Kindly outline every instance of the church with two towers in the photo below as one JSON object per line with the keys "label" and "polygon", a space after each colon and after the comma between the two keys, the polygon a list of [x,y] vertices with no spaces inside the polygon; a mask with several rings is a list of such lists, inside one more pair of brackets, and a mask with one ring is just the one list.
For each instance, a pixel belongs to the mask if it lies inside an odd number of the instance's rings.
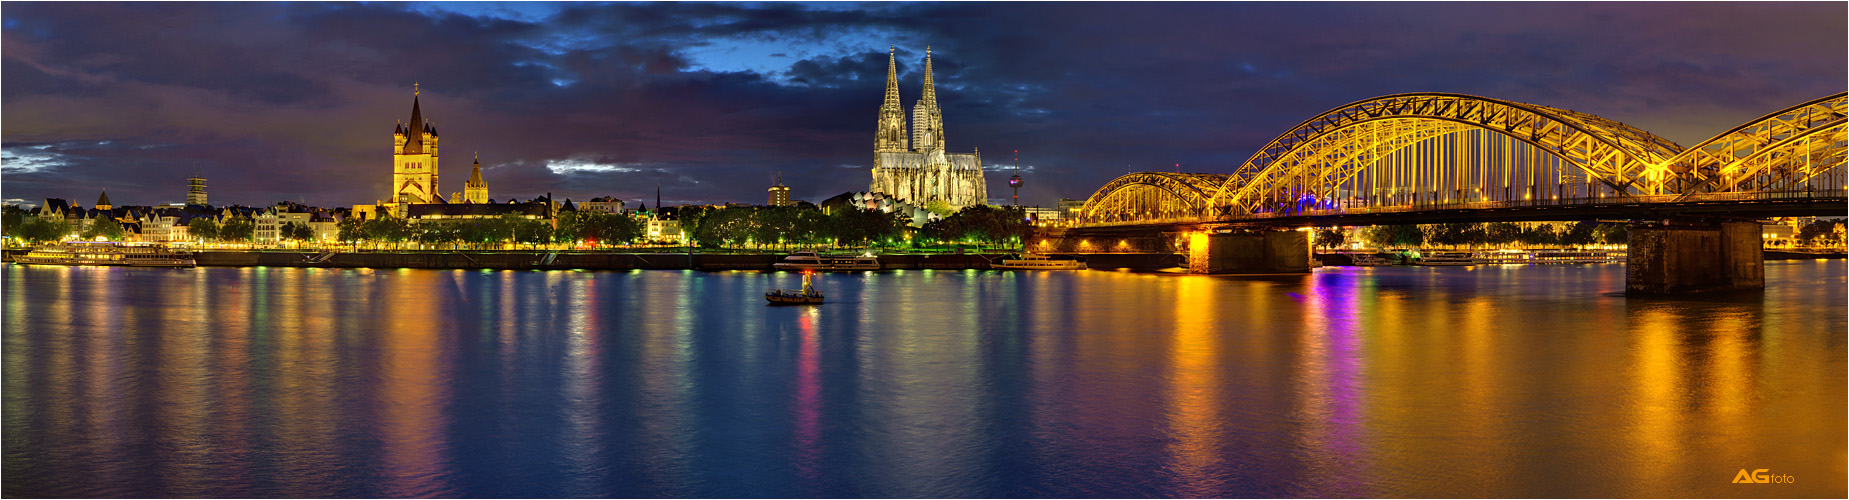
{"label": "church with two towers", "polygon": [[927,206],[935,201],[942,201],[953,210],[986,202],[986,187],[979,150],[969,153],[952,153],[947,151],[942,114],[937,102],[929,49],[927,48],[923,73],[923,92],[910,113],[910,135],[907,134],[907,117],[901,103],[895,57],[890,50],[884,102],[880,108],[875,143],[875,155],[870,192],[881,193],[917,206]]}

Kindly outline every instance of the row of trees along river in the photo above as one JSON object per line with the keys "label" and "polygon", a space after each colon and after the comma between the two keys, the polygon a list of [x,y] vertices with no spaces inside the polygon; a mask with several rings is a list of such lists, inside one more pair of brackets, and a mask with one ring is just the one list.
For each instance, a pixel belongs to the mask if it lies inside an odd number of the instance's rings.
{"label": "row of trees along river", "polygon": [[[1017,207],[970,206],[914,229],[902,214],[860,209],[840,209],[827,214],[811,204],[796,206],[709,207],[692,206],[678,207],[676,217],[684,234],[700,247],[711,249],[782,249],[823,246],[903,248],[926,248],[939,245],[961,245],[1014,248],[1033,233],[1023,210]],[[451,221],[415,220],[384,216],[363,220],[349,218],[339,223],[337,241],[361,247],[404,249],[499,249],[511,244],[535,248],[606,248],[648,243],[643,220],[629,215],[564,210],[556,220],[525,218],[517,215]],[[244,215],[221,219],[195,218],[188,225],[188,233],[194,241],[218,243],[254,242],[255,222]],[[61,219],[47,220],[26,216],[7,221],[6,234],[35,242],[58,241],[71,233],[72,227]],[[87,240],[100,236],[109,240],[125,240],[127,232],[112,219],[100,218],[80,235]],[[279,239],[288,243],[313,245],[313,231],[307,226],[290,222],[279,227]]]}

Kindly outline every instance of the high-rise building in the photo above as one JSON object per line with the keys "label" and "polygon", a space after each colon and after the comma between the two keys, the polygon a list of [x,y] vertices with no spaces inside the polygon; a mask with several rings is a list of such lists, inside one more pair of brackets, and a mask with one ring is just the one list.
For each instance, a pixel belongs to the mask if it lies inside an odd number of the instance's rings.
{"label": "high-rise building", "polygon": [[773,206],[782,206],[791,204],[789,193],[790,193],[790,188],[782,184],[780,174],[778,174],[774,185],[769,188],[768,193],[768,205]]}
{"label": "high-rise building", "polygon": [[187,179],[189,187],[186,204],[191,205],[207,205],[206,183],[206,179],[195,177]]}
{"label": "high-rise building", "polygon": [[947,153],[942,114],[937,102],[929,48],[926,49],[923,95],[914,106],[911,115],[911,135],[909,143],[905,133],[906,121],[898,89],[895,55],[890,52],[884,104],[880,108],[876,131],[875,156],[870,192],[881,193],[924,207],[935,201],[943,201],[953,209],[986,203],[986,190],[979,149],[971,153]]}

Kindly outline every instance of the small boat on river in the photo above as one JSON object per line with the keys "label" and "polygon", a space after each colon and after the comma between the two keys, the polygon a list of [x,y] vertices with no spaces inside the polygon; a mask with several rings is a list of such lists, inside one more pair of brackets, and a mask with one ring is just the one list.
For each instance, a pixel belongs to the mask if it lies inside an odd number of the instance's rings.
{"label": "small boat on river", "polygon": [[823,294],[812,287],[812,271],[803,271],[802,276],[802,284],[801,289],[788,291],[780,289],[770,290],[765,296],[770,305],[785,305],[818,304],[822,303],[824,299]]}
{"label": "small boat on river", "polygon": [[1619,263],[1626,262],[1628,252],[1618,251],[1588,250],[1541,250],[1533,252],[1532,264],[1582,264],[1605,263]]}
{"label": "small boat on river", "polygon": [[1351,258],[1352,265],[1363,267],[1388,266],[1394,265],[1394,263],[1386,258],[1375,254],[1361,253],[1346,254]]}
{"label": "small boat on river", "polygon": [[195,267],[195,261],[190,251],[172,249],[160,246],[140,245],[128,245],[110,242],[84,242],[74,241],[41,246],[16,259],[16,263],[40,265],[99,266],[163,267]]}
{"label": "small boat on river", "polygon": [[1004,259],[1000,263],[991,265],[993,269],[1014,270],[1082,270],[1087,269],[1086,264],[1070,259],[1053,259],[1041,254],[1025,253],[1015,259]]}
{"label": "small boat on river", "polygon": [[1416,264],[1424,266],[1469,266],[1479,264],[1478,260],[1469,252],[1433,252],[1416,261]]}
{"label": "small boat on river", "polygon": [[839,256],[821,255],[814,251],[797,251],[772,265],[775,269],[782,270],[848,271],[876,271],[882,269],[877,259],[871,255],[851,256]]}

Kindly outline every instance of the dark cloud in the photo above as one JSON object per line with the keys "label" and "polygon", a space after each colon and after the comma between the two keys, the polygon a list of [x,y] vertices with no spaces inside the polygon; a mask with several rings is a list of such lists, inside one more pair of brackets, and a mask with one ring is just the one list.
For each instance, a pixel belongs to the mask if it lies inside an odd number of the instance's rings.
{"label": "dark cloud", "polygon": [[[259,204],[288,199],[329,206],[369,203],[383,195],[389,176],[387,142],[393,122],[409,118],[409,84],[421,82],[423,112],[443,132],[444,191],[459,191],[473,153],[479,152],[494,198],[615,196],[652,202],[657,183],[671,202],[758,201],[778,171],[801,199],[866,189],[875,112],[882,98],[887,46],[895,44],[905,105],[919,98],[924,47],[930,44],[951,150],[982,149],[986,164],[1007,166],[1020,149],[1026,204],[1082,197],[1125,170],[1229,172],[1272,137],[1329,108],[1379,95],[1425,91],[1466,93],[1585,111],[1638,126],[1687,145],[1777,109],[1845,89],[1847,5],[1839,3],[971,3],[778,4],[734,3],[566,4],[549,13],[528,7],[459,13],[434,4],[8,2],[2,5],[4,198],[62,197],[88,203],[102,187],[123,205],[179,201],[189,175],[207,176],[214,202]],[[1006,194],[1004,171],[991,171],[991,194]]]}

